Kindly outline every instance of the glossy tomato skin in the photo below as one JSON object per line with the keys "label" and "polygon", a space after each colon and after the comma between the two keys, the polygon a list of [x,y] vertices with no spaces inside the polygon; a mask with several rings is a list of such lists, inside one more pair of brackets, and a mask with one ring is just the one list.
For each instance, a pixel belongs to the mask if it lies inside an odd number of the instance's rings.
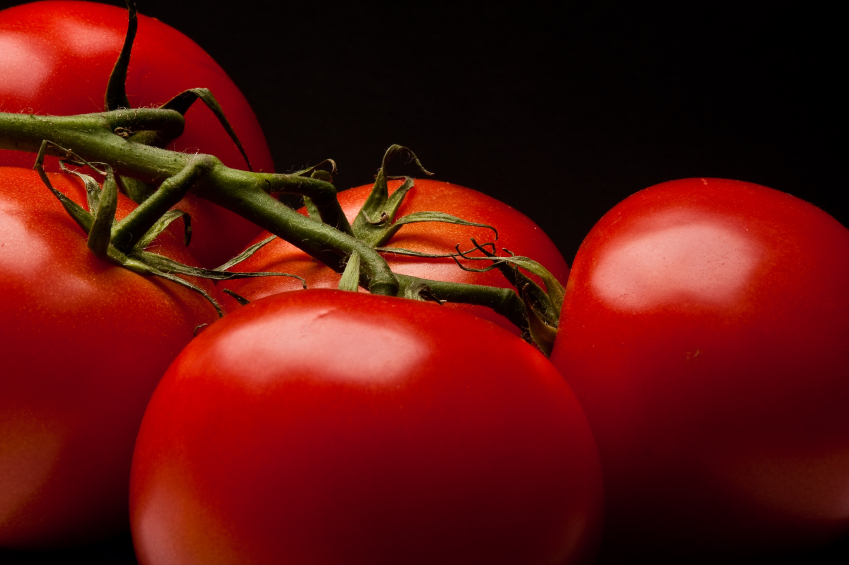
{"label": "glossy tomato skin", "polygon": [[849,532],[849,340],[849,231],[824,212],[788,194],[745,182],[698,178],[663,183],[631,196],[606,214],[585,239],[575,259],[552,360],[581,399],[598,441],[606,484],[606,548],[621,551],[745,554],[816,543]]}
{"label": "glossy tomato skin", "polygon": [[[192,338],[196,325],[215,321],[215,311],[200,295],[171,283],[149,279],[100,260],[87,249],[84,234],[32,170],[0,167],[0,295],[3,301],[0,346],[0,548],[41,548],[82,543],[127,529],[128,479],[134,439],[148,399],[169,363]],[[86,199],[81,184],[76,178],[51,173],[53,185],[81,204]],[[185,262],[193,261],[167,233],[153,250]],[[121,197],[118,214],[124,216],[134,204]],[[197,282],[211,293],[215,289],[207,282]]]}
{"label": "glossy tomato skin", "polygon": [[[570,274],[568,265],[552,241],[531,219],[513,208],[480,192],[445,182],[426,179],[417,179],[398,211],[396,218],[418,211],[439,211],[471,221],[493,226],[498,230],[499,239],[495,241],[500,255],[503,247],[519,255],[526,255],[539,262],[564,284]],[[464,251],[474,248],[469,239],[474,238],[481,244],[495,240],[490,229],[440,223],[417,223],[404,226],[385,246],[435,254],[453,253],[458,243]],[[285,272],[299,275],[306,280],[308,288],[337,288],[341,276],[283,240],[275,240],[239,266],[240,270]],[[481,273],[462,271],[452,259],[427,259],[384,254],[390,266],[397,273],[437,280],[486,285],[509,288],[510,284],[497,270]],[[285,277],[266,277],[225,282],[222,286],[252,300],[273,294],[303,288],[298,280]],[[338,199],[349,221],[353,221],[371,190],[371,184],[339,192]],[[448,304],[450,308],[464,310],[494,322],[514,332],[518,331],[507,319],[495,313],[490,308],[460,304]],[[463,264],[479,270],[490,262],[465,260]],[[390,193],[397,189],[403,181],[389,181]],[[232,309],[238,306],[234,300],[225,298],[223,303]],[[253,243],[264,240],[269,234],[263,233]]]}
{"label": "glossy tomato skin", "polygon": [[[0,10],[0,111],[31,113],[42,115],[73,115],[103,111],[107,81],[122,46],[127,27],[127,10],[118,7],[91,2],[42,1]],[[209,88],[220,104],[243,145],[256,171],[273,172],[273,162],[260,126],[247,101],[226,73],[204,50],[183,34],[154,18],[138,15],[138,30],[127,77],[127,94],[132,107],[149,107],[163,104],[182,91],[199,87]],[[193,253],[205,266],[218,266],[237,253],[259,230],[253,224],[213,204],[191,197],[179,206],[192,214],[194,222]],[[186,114],[185,132],[169,147],[178,151],[208,153],[220,158],[227,166],[246,170],[247,165],[236,147],[212,113],[199,101]],[[32,167],[35,155],[0,149],[0,165]],[[59,171],[55,159],[49,158],[48,170]]]}
{"label": "glossy tomato skin", "polygon": [[143,565],[308,563],[357,565],[486,563],[526,565],[575,563],[591,558],[601,527],[602,484],[594,443],[579,404],[559,374],[543,356],[519,338],[489,322],[430,303],[333,290],[310,290],[278,294],[245,306],[208,329],[181,353],[161,382],[147,410],[136,446],[131,484],[131,519],[138,558]]}

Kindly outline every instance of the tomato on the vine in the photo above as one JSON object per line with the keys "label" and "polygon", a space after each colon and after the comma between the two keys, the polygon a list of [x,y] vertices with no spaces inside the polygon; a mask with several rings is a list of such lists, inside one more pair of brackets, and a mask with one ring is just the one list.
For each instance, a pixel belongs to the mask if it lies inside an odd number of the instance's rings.
{"label": "tomato on the vine", "polygon": [[147,409],[135,448],[131,484],[131,524],[138,557],[143,565],[176,565],[185,563],[260,564],[298,563],[363,565],[480,563],[526,565],[575,563],[592,555],[600,533],[602,482],[593,438],[577,399],[548,360],[520,338],[485,320],[426,302],[322,289],[280,293],[243,307],[206,330],[180,354],[161,381]]}
{"label": "tomato on the vine", "polygon": [[[73,115],[103,111],[107,82],[122,46],[127,28],[127,11],[116,6],[79,1],[41,1],[0,10],[0,111],[31,113],[42,115]],[[163,104],[181,92],[193,88],[209,88],[219,103],[247,153],[254,170],[273,173],[273,162],[260,126],[246,99],[221,67],[200,47],[185,35],[154,18],[138,15],[138,31],[131,56],[126,87],[131,107],[149,107]],[[191,251],[205,266],[216,267],[237,253],[259,230],[255,225],[224,209],[190,195],[178,206],[192,215],[194,231]],[[211,111],[198,101],[187,113],[185,131],[169,148],[181,151],[212,154],[232,168],[247,169],[245,160]],[[34,160],[32,154],[0,150],[0,165],[32,167]],[[46,162],[48,170],[59,171],[54,158]]]}
{"label": "tomato on the vine", "polygon": [[[494,232],[486,228],[432,222],[407,224],[385,245],[430,254],[456,253],[455,245],[459,244],[462,251],[474,250],[471,255],[480,256],[469,239],[474,238],[480,243],[493,242],[500,255],[503,247],[518,255],[528,256],[546,267],[563,285],[569,276],[569,267],[555,245],[537,225],[525,215],[504,203],[477,191],[445,182],[426,179],[415,179],[413,188],[408,192],[397,213],[398,218],[415,212],[438,211],[470,221],[495,227],[499,238],[494,241]],[[337,288],[340,275],[285,241],[276,239],[238,266],[240,270],[286,272],[304,277],[309,288]],[[481,273],[461,270],[452,258],[424,258],[385,253],[384,256],[394,272],[429,279],[510,288],[509,282],[496,270]],[[230,280],[220,286],[233,291],[250,301],[273,294],[302,288],[300,280],[284,277]],[[353,221],[372,189],[371,184],[339,192],[338,200],[349,221]],[[495,322],[512,331],[517,330],[508,320],[486,307],[461,304],[445,304],[450,307],[467,311]],[[464,266],[479,269],[489,266],[491,262],[459,259]],[[402,180],[388,181],[390,194],[399,188]],[[237,306],[234,300],[223,298],[224,305],[233,308]],[[266,233],[258,236],[253,243],[257,243],[270,235]]]}
{"label": "tomato on the vine", "polygon": [[849,533],[849,250],[849,231],[823,211],[790,195],[746,182],[698,178],[663,183],[631,196],[608,212],[589,233],[575,258],[552,359],[581,400],[597,439],[605,478],[607,546],[619,551],[711,553],[764,551],[814,543]]}
{"label": "tomato on the vine", "polygon": [[[34,170],[0,167],[0,295],[3,299],[0,338],[0,547],[15,548],[77,544],[126,529],[129,472],[134,441],[147,401],[170,362],[192,338],[198,325],[213,322],[217,317],[213,306],[197,293],[168,281],[151,279],[99,259],[88,249],[84,232],[71,219]],[[193,261],[179,241],[166,231],[150,250],[188,264]],[[64,174],[50,174],[53,185],[79,204],[86,201],[81,181]],[[130,200],[119,198],[118,217],[123,217],[135,206]],[[193,281],[211,294],[216,291],[209,282]]]}

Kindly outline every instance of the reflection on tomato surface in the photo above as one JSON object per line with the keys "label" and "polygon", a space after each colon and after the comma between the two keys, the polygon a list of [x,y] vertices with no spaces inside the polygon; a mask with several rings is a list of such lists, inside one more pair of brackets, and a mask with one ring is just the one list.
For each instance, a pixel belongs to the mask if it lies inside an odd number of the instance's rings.
{"label": "reflection on tomato surface", "polygon": [[590,284],[594,292],[609,308],[640,313],[673,301],[680,309],[684,304],[695,309],[699,305],[706,307],[738,301],[741,293],[745,292],[749,279],[763,257],[763,246],[747,239],[743,228],[724,222],[722,217],[714,217],[683,211],[674,211],[667,214],[659,214],[644,226],[636,225],[628,237],[618,241],[598,257]]}

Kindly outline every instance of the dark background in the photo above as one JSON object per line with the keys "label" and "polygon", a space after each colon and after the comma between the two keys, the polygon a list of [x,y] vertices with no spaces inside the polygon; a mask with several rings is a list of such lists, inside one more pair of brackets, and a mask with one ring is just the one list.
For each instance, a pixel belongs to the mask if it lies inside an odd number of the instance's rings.
{"label": "dark background", "polygon": [[464,0],[413,3],[401,1],[139,0],[140,11],[184,31],[211,54],[243,90],[264,128],[278,171],[285,172],[331,157],[340,164],[339,189],[370,182],[386,148],[394,142],[411,147],[438,178],[488,193],[529,215],[554,239],[569,263],[592,225],[618,201],[645,187],[675,178],[710,176],[750,181],[791,193],[823,208],[847,226],[849,209],[842,203],[846,90],[838,88],[845,67],[839,19],[823,2],[698,2],[670,0],[475,2]]}
{"label": "dark background", "polygon": [[[849,207],[844,203],[845,113],[846,90],[838,86],[846,69],[840,18],[820,2],[708,2],[651,0],[482,2],[462,0],[429,2],[220,0],[138,0],[140,11],[180,29],[207,50],[243,90],[263,126],[278,170],[286,173],[332,156],[339,164],[338,188],[370,183],[386,148],[394,142],[411,147],[436,177],[488,193],[529,215],[553,238],[570,264],[585,234],[605,212],[624,197],[658,182],[693,176],[726,177],[763,184],[807,199],[849,225]],[[132,563],[129,538],[125,537],[79,551],[36,555],[0,552],[0,563]],[[844,543],[771,563],[846,563],[849,543]]]}
{"label": "dark background", "polygon": [[[824,1],[538,0],[511,2],[459,0],[422,2],[365,0],[346,2],[323,0],[137,0],[141,14],[156,17],[191,37],[215,58],[247,96],[263,126],[278,172],[290,172],[332,157],[339,164],[338,189],[370,183],[386,148],[395,142],[412,148],[437,178],[486,192],[526,213],[552,237],[570,263],[588,230],[613,205],[638,190],[671,179],[707,176],[737,179],[766,185],[807,199],[849,226],[849,206],[844,204],[845,118],[845,36],[840,17]],[[16,4],[20,0],[0,0],[0,8]],[[102,0],[123,7],[124,0]]]}

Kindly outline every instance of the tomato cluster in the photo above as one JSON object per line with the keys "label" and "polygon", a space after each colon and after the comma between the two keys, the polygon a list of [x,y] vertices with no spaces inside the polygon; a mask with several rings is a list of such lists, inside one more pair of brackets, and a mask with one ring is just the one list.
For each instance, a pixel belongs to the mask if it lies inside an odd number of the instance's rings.
{"label": "tomato cluster", "polygon": [[[239,271],[289,273],[303,278],[266,276],[226,282],[190,281],[207,295],[109,263],[86,246],[86,228],[67,214],[74,206],[92,208],[91,186],[48,160],[44,175],[16,166],[34,162],[33,154],[1,150],[0,165],[0,293],[4,298],[0,345],[0,552],[87,544],[130,528],[138,561],[145,565],[193,563],[442,564],[566,565],[605,562],[753,559],[837,540],[849,531],[849,293],[849,230],[813,205],[763,186],[721,179],[685,179],[650,187],[617,204],[587,235],[570,269],[552,241],[525,215],[479,192],[443,182],[417,179],[397,209],[398,218],[431,211],[465,221],[412,222],[378,247],[394,274],[503,289],[556,337],[549,361],[509,320],[480,305],[441,303],[425,289],[404,298],[338,289],[345,263],[326,265],[290,242],[274,239],[239,264]],[[118,8],[81,2],[36,2],[0,12],[1,110],[58,116],[103,111],[101,98],[126,30],[126,13]],[[159,21],[141,16],[126,87],[131,106],[160,105],[188,87],[210,86],[256,168],[272,171],[270,154],[249,105],[226,75],[197,45]],[[190,195],[176,206],[190,215],[197,235],[188,248],[174,227],[162,232],[147,248],[186,265],[213,266],[270,236],[239,216]],[[229,167],[246,168],[242,156],[213,114],[202,109],[186,113],[186,129],[170,149],[213,154]],[[566,285],[564,298],[549,280],[482,269],[499,262],[488,254],[528,257]],[[339,192],[340,213],[353,225],[373,195],[371,185]],[[545,308],[533,286],[562,308],[558,322],[535,313]],[[115,221],[138,212],[137,204],[119,194]],[[212,298],[230,312],[218,321]],[[60,203],[47,184],[76,204]],[[404,181],[392,180],[388,192],[395,195]]]}

